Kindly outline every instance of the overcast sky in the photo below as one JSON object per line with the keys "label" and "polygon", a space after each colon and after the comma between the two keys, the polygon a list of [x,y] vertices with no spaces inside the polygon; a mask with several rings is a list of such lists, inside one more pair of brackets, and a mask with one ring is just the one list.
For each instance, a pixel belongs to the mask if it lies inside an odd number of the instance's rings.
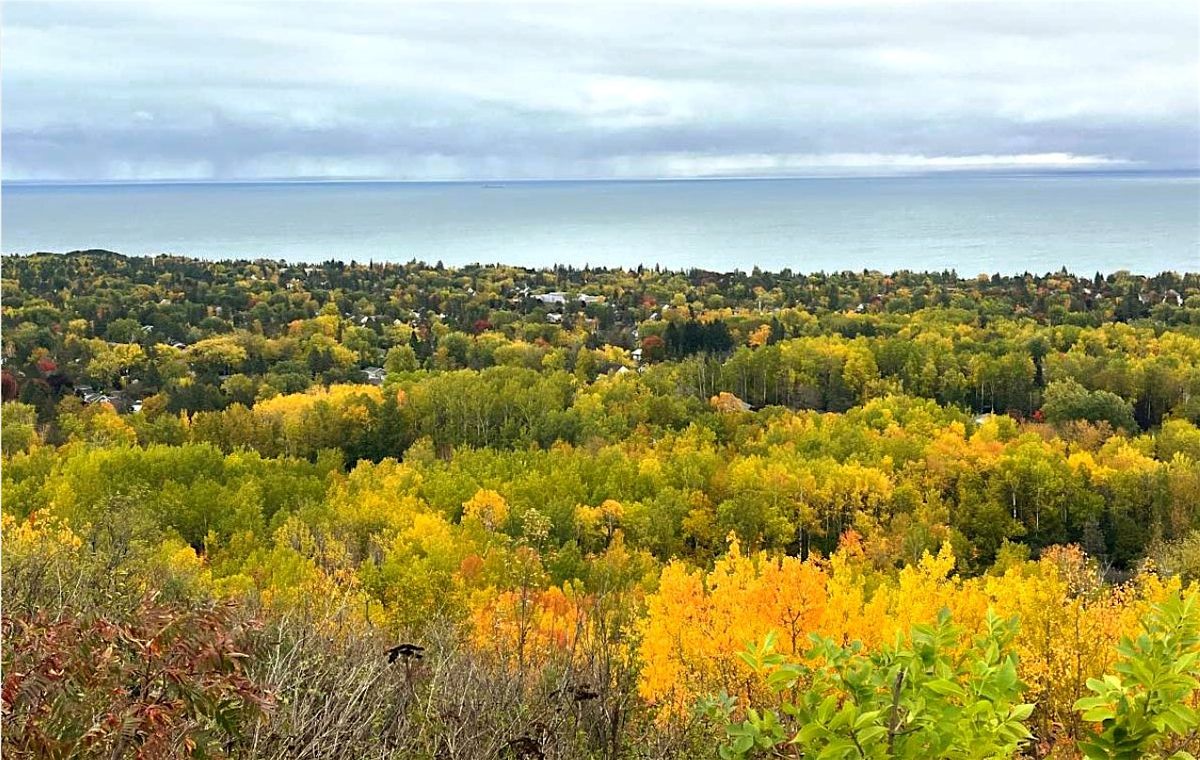
{"label": "overcast sky", "polygon": [[244,3],[77,4],[6,2],[3,9],[3,177],[43,180],[334,178],[414,179],[723,176],[1005,168],[1195,168],[1200,166],[1200,4],[1188,1],[1038,2],[891,4],[664,5]]}

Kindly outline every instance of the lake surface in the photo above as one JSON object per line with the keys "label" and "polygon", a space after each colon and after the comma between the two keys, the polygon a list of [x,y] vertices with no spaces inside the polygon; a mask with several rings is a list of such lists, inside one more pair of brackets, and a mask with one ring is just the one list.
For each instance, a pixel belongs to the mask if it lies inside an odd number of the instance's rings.
{"label": "lake surface", "polygon": [[69,185],[4,184],[0,244],[5,253],[105,248],[128,254],[176,253],[206,258],[284,258],[297,261],[356,260],[553,265],[700,267],[713,270],[790,268],[797,272],[874,269],[958,270],[959,274],[1070,271],[1200,271],[1200,177],[1177,175],[1070,175],[758,180],[466,183],[284,183]]}

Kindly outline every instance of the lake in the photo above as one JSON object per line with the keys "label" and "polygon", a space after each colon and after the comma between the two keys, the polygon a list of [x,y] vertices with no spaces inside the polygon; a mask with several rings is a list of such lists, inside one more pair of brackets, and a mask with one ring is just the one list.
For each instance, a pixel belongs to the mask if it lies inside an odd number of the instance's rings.
{"label": "lake", "polygon": [[1040,176],[959,176],[753,180],[402,183],[384,182],[127,184],[67,185],[5,183],[3,188],[2,247],[5,253],[105,248],[128,254],[176,253],[206,258],[284,258],[297,261],[348,260],[508,263],[531,266],[562,264],[602,266],[660,265],[671,268],[819,271],[875,269],[957,270],[960,274],[1046,272],[1064,267],[1080,273],[1126,269],[1141,273],[1200,270],[1200,177],[1193,175],[1080,175]]}

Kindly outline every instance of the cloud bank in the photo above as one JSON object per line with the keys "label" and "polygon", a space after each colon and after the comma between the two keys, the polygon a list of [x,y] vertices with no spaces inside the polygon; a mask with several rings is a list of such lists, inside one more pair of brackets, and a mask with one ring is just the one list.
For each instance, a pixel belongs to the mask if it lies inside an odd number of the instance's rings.
{"label": "cloud bank", "polygon": [[442,179],[745,176],[1008,169],[1015,170],[1111,168],[1188,169],[1200,168],[1200,7],[1182,2],[1045,2],[793,3],[788,5],[353,3],[7,3],[3,31],[3,177],[12,180],[91,180],[333,178]]}

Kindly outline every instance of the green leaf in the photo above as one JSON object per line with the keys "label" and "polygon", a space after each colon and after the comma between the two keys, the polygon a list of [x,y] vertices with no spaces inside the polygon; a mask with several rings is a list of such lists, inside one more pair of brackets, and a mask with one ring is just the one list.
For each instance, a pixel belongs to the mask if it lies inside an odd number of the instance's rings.
{"label": "green leaf", "polygon": [[870,745],[883,739],[888,733],[886,728],[882,726],[870,726],[857,732],[856,735],[860,744],[866,745]]}
{"label": "green leaf", "polygon": [[782,668],[775,671],[768,676],[767,681],[768,686],[774,691],[778,692],[792,687],[798,679],[798,674],[793,669],[787,668]]}
{"label": "green leaf", "polygon": [[931,691],[942,696],[952,696],[962,697],[966,693],[962,687],[948,679],[941,678],[928,681],[924,686]]}
{"label": "green leaf", "polygon": [[1031,715],[1034,709],[1035,705],[1031,703],[1027,704],[1022,704],[1014,706],[1010,711],[1009,717],[1013,720],[1022,722],[1028,719]]}
{"label": "green leaf", "polygon": [[855,729],[862,729],[878,719],[882,712],[879,710],[872,710],[870,711],[864,711],[858,716],[853,725]]}
{"label": "green leaf", "polygon": [[1085,721],[1092,722],[1101,722],[1115,718],[1116,714],[1114,710],[1109,706],[1098,706],[1084,711],[1081,716]]}

